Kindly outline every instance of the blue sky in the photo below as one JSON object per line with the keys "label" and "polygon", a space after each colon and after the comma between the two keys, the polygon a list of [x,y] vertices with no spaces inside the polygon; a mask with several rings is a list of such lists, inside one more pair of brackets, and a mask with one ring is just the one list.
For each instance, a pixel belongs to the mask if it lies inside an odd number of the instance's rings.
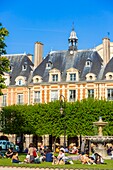
{"label": "blue sky", "polygon": [[0,21],[4,27],[6,27],[10,33],[6,40],[7,48],[7,54],[23,53],[24,52],[34,54],[34,45],[36,41],[41,41],[44,45],[44,52],[43,56],[45,57],[51,50],[68,50],[68,38],[72,28],[72,23],[74,22],[75,31],[76,31],[78,39],[78,49],[86,49],[91,48],[102,43],[102,38],[108,36],[108,32],[110,32],[109,36],[111,41],[113,41],[113,0],[40,0],[4,0],[0,0]]}

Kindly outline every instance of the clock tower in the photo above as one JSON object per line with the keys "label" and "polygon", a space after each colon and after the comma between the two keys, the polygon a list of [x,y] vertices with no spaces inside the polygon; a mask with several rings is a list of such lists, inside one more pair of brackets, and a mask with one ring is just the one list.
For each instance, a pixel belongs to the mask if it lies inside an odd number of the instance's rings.
{"label": "clock tower", "polygon": [[72,53],[77,50],[77,47],[78,39],[76,35],[76,31],[75,33],[74,28],[73,26],[71,33],[70,34],[69,40],[68,38],[69,48],[70,54],[74,54]]}

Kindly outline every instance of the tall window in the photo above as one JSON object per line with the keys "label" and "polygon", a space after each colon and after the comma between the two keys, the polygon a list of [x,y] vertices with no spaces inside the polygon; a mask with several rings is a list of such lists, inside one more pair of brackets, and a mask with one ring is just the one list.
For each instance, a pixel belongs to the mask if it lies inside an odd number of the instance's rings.
{"label": "tall window", "polygon": [[76,90],[69,90],[69,100],[70,102],[74,102],[76,99]]}
{"label": "tall window", "polygon": [[88,89],[88,98],[94,98],[94,89]]}
{"label": "tall window", "polygon": [[23,104],[23,94],[17,94],[17,104]]}
{"label": "tall window", "polygon": [[54,82],[58,81],[58,74],[54,74],[53,76],[52,74],[52,81]]}
{"label": "tall window", "polygon": [[107,100],[113,100],[113,89],[107,89]]}
{"label": "tall window", "polygon": [[7,95],[5,93],[2,97],[2,106],[7,106]]}
{"label": "tall window", "polygon": [[76,79],[76,74],[74,73],[75,74],[70,74],[70,81],[75,81]]}
{"label": "tall window", "polygon": [[40,103],[40,91],[35,91],[34,94],[34,103]]}
{"label": "tall window", "polygon": [[58,99],[58,91],[57,90],[53,90],[52,92],[51,90],[51,101],[59,100]]}

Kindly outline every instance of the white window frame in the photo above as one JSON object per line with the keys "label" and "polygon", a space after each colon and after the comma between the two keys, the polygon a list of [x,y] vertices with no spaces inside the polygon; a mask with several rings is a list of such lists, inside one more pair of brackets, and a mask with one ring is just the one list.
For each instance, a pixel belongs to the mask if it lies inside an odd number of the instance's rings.
{"label": "white window frame", "polygon": [[69,92],[69,102],[75,102],[76,100],[76,90],[74,89],[70,89]]}
{"label": "white window frame", "polygon": [[94,98],[94,93],[95,93],[94,89],[87,89],[87,97],[90,98]]}
{"label": "white window frame", "polygon": [[2,99],[2,106],[7,106],[7,94],[3,94]]}
{"label": "white window frame", "polygon": [[23,98],[24,97],[22,93],[18,93],[17,96],[17,103],[18,105],[22,105],[24,103]]}
{"label": "white window frame", "polygon": [[76,81],[76,73],[70,73],[70,81]]}
{"label": "white window frame", "polygon": [[21,86],[26,84],[26,77],[22,76],[19,76],[15,79],[16,85]]}
{"label": "white window frame", "polygon": [[[67,82],[79,81],[79,71],[78,70],[74,68],[69,68],[71,69],[66,70],[67,74],[66,79]],[[71,80],[70,75],[75,75],[75,79],[73,80]]]}
{"label": "white window frame", "polygon": [[19,86],[23,85],[23,80],[21,79],[19,79],[17,83]]}
{"label": "white window frame", "polygon": [[58,74],[53,74],[52,77],[52,82],[58,82]]}
{"label": "white window frame", "polygon": [[58,90],[51,90],[51,101],[59,100],[58,99]]}
{"label": "white window frame", "polygon": [[23,65],[22,66],[22,71],[26,71],[27,69],[27,65],[25,64]]}
{"label": "white window frame", "polygon": [[[112,102],[113,98],[113,88],[109,88],[108,90],[107,88],[107,100],[111,100]],[[109,98],[108,96],[109,94]]]}
{"label": "white window frame", "polygon": [[[55,68],[49,71],[49,82],[60,82],[61,80],[61,74],[59,70]],[[54,79],[56,80],[53,80],[53,75],[56,76],[57,76],[59,77]]]}
{"label": "white window frame", "polygon": [[49,62],[47,63],[46,64],[46,69],[51,69],[52,68],[52,64],[53,63]]}
{"label": "white window frame", "polygon": [[87,67],[91,67],[92,62],[88,60],[88,62],[87,60],[85,66]]}
{"label": "white window frame", "polygon": [[40,98],[41,100],[40,95],[40,91],[34,91],[34,103],[40,103]]}

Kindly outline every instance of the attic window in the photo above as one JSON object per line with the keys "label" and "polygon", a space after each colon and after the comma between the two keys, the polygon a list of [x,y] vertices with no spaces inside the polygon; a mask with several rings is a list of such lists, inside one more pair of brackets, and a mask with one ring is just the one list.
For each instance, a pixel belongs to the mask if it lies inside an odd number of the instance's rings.
{"label": "attic window", "polygon": [[33,83],[38,83],[42,82],[42,77],[38,76],[34,76],[33,79]]}
{"label": "attic window", "polygon": [[52,62],[48,61],[50,62],[46,63],[46,69],[51,69],[52,67]]}
{"label": "attic window", "polygon": [[35,79],[36,83],[39,82],[39,78],[37,78]]}
{"label": "attic window", "polygon": [[26,81],[27,78],[22,76],[18,76],[18,78],[17,76],[15,80],[16,84],[16,85],[21,86],[21,85],[25,85]]}
{"label": "attic window", "polygon": [[22,71],[28,70],[27,69],[27,65],[23,65],[22,67]]}
{"label": "attic window", "polygon": [[109,75],[109,79],[113,79],[113,76],[111,75]]}
{"label": "attic window", "polygon": [[89,60],[87,62],[86,60],[86,65],[84,66],[89,67],[90,67],[92,62]]}
{"label": "attic window", "polygon": [[21,85],[19,86],[23,85],[23,80],[21,79],[19,79],[17,83],[17,85]]}
{"label": "attic window", "polygon": [[88,73],[86,76],[86,81],[95,81],[96,79],[96,75],[92,73]]}
{"label": "attic window", "polygon": [[52,80],[53,82],[57,82],[58,80],[58,74],[53,74],[52,76]]}
{"label": "attic window", "polygon": [[94,78],[91,76],[89,76],[89,79],[92,80]]}
{"label": "attic window", "polygon": [[76,79],[76,73],[71,73],[70,76],[70,81],[75,81]]}
{"label": "attic window", "polygon": [[113,72],[109,72],[105,75],[106,79],[107,80],[113,80]]}

